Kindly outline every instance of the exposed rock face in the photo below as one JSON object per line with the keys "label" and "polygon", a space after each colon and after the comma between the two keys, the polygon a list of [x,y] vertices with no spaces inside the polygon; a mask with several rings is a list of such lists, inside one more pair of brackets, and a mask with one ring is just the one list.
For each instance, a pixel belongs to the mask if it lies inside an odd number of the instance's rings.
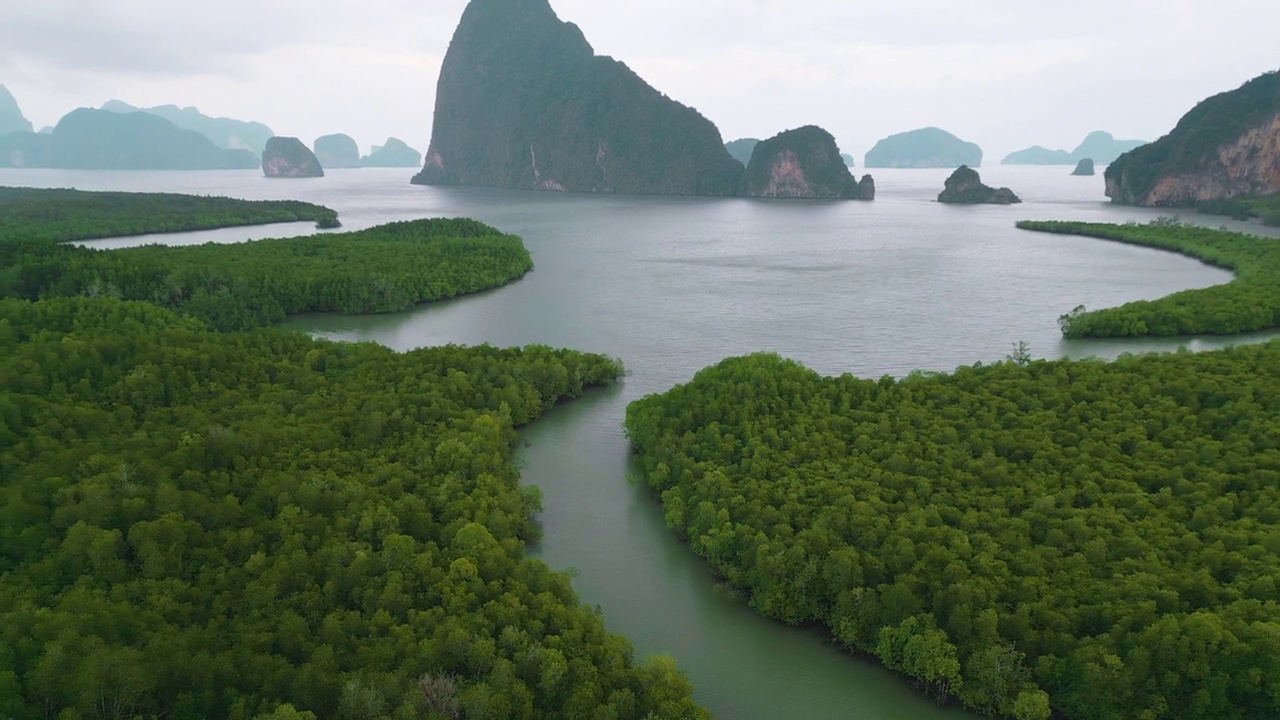
{"label": "exposed rock face", "polygon": [[422,154],[399,139],[393,137],[388,139],[384,145],[376,148],[371,154],[361,159],[361,166],[366,167],[420,167],[422,163]]}
{"label": "exposed rock face", "polygon": [[182,170],[249,169],[258,167],[258,159],[249,151],[221,149],[198,133],[178,128],[163,118],[143,113],[121,114],[98,110],[82,108],[67,113],[49,135],[22,133],[12,137],[18,146],[10,149],[8,163],[14,166],[101,170]]}
{"label": "exposed rock face", "polygon": [[959,165],[980,166],[983,155],[981,148],[976,144],[964,141],[950,133],[935,127],[930,127],[893,135],[878,142],[864,157],[864,168],[945,168]]}
{"label": "exposed rock face", "polygon": [[597,56],[577,26],[560,21],[546,0],[472,0],[467,6],[444,60],[439,80],[432,141],[422,170],[412,182],[433,185],[472,185],[566,191],[706,195],[733,195],[743,169],[727,153],[717,128],[696,111],[663,96],[618,60]]}
{"label": "exposed rock face", "polygon": [[315,178],[324,176],[324,171],[315,154],[295,137],[272,137],[267,143],[262,156],[262,168],[265,176],[269,178]]}
{"label": "exposed rock face", "polygon": [[30,133],[33,129],[31,122],[24,117],[15,99],[4,85],[0,83],[0,136],[12,133]]}
{"label": "exposed rock face", "polygon": [[1280,192],[1280,72],[1272,72],[1249,81],[1239,88],[1204,100],[1184,116],[1170,133],[1155,142],[1127,153],[1110,165],[1105,172],[1108,197],[1117,203],[1146,206],[1185,206],[1207,201],[1259,196]]}
{"label": "exposed rock face", "polygon": [[946,181],[944,191],[938,196],[938,202],[953,204],[999,204],[1004,205],[1021,203],[1021,200],[1008,188],[993,188],[982,183],[978,172],[966,166],[961,166]]}
{"label": "exposed rock face", "polygon": [[346,134],[330,134],[316,139],[313,145],[314,153],[323,168],[356,168],[361,166],[359,149],[355,140]]}
{"label": "exposed rock face", "polygon": [[815,126],[807,126],[784,132],[756,145],[739,189],[739,195],[750,197],[795,198],[874,199],[874,182],[868,175],[862,183],[857,182],[844,162],[834,139],[827,131]]}
{"label": "exposed rock face", "polygon": [[222,117],[209,117],[194,107],[179,108],[175,105],[165,105],[148,108],[138,108],[118,100],[110,100],[101,109],[119,113],[144,112],[164,118],[183,129],[196,131],[208,138],[216,145],[221,148],[250,150],[255,157],[260,156],[268,139],[275,133],[265,124]]}
{"label": "exposed rock face", "polygon": [[726,149],[734,159],[738,161],[745,167],[750,163],[752,153],[760,141],[758,138],[742,138],[724,144]]}
{"label": "exposed rock face", "polygon": [[1093,160],[1089,158],[1081,159],[1072,173],[1073,176],[1094,176],[1096,173],[1095,164]]}

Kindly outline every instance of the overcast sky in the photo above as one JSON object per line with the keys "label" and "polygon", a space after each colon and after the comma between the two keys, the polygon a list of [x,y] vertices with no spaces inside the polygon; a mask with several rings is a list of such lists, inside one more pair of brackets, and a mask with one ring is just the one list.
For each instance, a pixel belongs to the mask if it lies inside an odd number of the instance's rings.
{"label": "overcast sky", "polygon": [[[551,0],[561,18],[578,23],[599,54],[616,56],[662,92],[699,110],[718,125],[726,140],[744,136],[764,137],[805,124],[821,124],[859,161],[876,140],[894,133],[933,124],[981,145],[990,164],[1010,151],[1035,144],[1071,150],[1090,129],[1105,129],[1122,138],[1153,139],[1164,133],[1197,101],[1280,66],[1280,3],[1273,0],[967,0]],[[200,3],[171,0],[0,0],[0,82],[7,85],[36,127],[51,125],[72,108],[118,99],[140,106],[162,104],[195,105],[208,114],[256,120],[310,143],[318,135],[345,131],[364,148],[395,135],[424,151],[429,140],[437,72],[466,0],[221,0]]]}

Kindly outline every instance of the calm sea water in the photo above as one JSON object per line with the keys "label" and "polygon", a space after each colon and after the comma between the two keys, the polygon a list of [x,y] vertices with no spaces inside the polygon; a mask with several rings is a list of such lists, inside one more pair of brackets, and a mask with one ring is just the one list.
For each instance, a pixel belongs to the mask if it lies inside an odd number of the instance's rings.
{"label": "calm sea water", "polygon": [[[544,538],[534,553],[557,569],[574,569],[581,599],[602,609],[607,627],[630,637],[640,655],[666,653],[675,656],[696,687],[696,698],[721,718],[911,720],[967,717],[957,710],[939,708],[891,673],[833,649],[817,631],[796,630],[760,618],[718,586],[708,568],[664,528],[660,505],[630,479],[635,470],[621,426],[627,402],[689,380],[696,371],[729,356],[769,349],[826,373],[875,377],[1001,360],[1021,341],[1040,357],[1115,356],[1124,352],[1217,347],[1241,340],[1202,338],[1173,341],[1069,342],[1060,338],[1056,318],[1080,304],[1096,308],[1229,281],[1229,274],[1177,255],[1088,239],[1026,233],[1013,228],[1018,219],[1071,219],[1112,222],[1149,221],[1161,212],[1110,206],[1102,195],[1102,178],[1071,178],[1070,168],[994,167],[981,170],[986,183],[1011,186],[1027,202],[1015,207],[950,207],[933,202],[947,171],[875,171],[880,196],[874,203],[586,196],[409,186],[410,171],[339,170],[320,180],[270,181],[253,172],[123,173],[0,170],[0,184],[197,193],[314,201],[338,210],[347,230],[422,216],[468,216],[523,236],[537,267],[527,278],[502,289],[397,314],[368,317],[312,316],[292,319],[288,326],[334,339],[376,341],[400,350],[441,343],[548,344],[605,353],[623,359],[630,370],[625,382],[557,410],[525,431],[520,457],[525,480],[542,488]],[[196,233],[165,242],[228,242],[313,232],[308,225]],[[1234,222],[1192,216],[1186,220],[1238,227]],[[106,248],[138,243],[132,239],[93,243]]]}

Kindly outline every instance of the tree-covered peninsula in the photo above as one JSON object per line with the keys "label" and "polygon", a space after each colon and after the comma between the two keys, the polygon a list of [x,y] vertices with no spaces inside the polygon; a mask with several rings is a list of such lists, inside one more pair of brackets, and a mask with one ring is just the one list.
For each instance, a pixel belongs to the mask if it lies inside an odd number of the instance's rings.
{"label": "tree-covered peninsula", "polygon": [[[276,323],[290,315],[309,312],[372,313],[405,310],[417,304],[496,287],[517,279],[532,269],[532,261],[521,240],[476,221],[460,219],[431,219],[387,224],[361,231],[236,244],[214,244],[180,247],[153,245],[120,250],[101,250],[71,245],[58,241],[116,234],[246,224],[256,220],[314,218],[325,224],[336,223],[336,215],[328,209],[297,203],[251,203],[220,198],[16,190],[0,192],[0,207],[6,208],[0,226],[0,294],[27,299],[84,296],[146,301],[197,317],[217,330],[241,330]],[[64,198],[68,211],[59,211]]]}
{"label": "tree-covered peninsula", "polygon": [[0,623],[0,716],[17,720],[88,718],[445,720],[451,718],[705,718],[670,659],[636,662],[626,639],[606,633],[598,612],[578,603],[567,576],[522,556],[539,502],[536,490],[521,488],[511,457],[515,427],[591,386],[610,383],[622,370],[613,359],[568,351],[446,347],[399,354],[373,344],[338,344],[271,329],[224,335],[150,303],[78,297],[42,301],[0,300]]}
{"label": "tree-covered peninsula", "polygon": [[364,314],[406,310],[418,304],[494,288],[521,277],[534,266],[520,238],[470,220],[432,219],[388,224],[356,232],[245,243],[238,245],[209,244],[185,247],[148,246],[121,250],[100,251],[77,248],[56,254],[50,264],[34,263],[20,276],[19,297],[102,295],[149,301],[200,318],[218,330],[244,329],[276,323],[291,315],[313,312]]}
{"label": "tree-covered peninsula", "polygon": [[901,379],[827,378],[771,354],[731,359],[699,373],[691,383],[630,405],[625,425],[652,488],[661,495],[668,523],[762,614],[796,625],[820,622],[844,646],[870,654],[942,697],[953,695],[973,710],[1023,720],[1253,720],[1280,716],[1280,424],[1280,342],[1219,352],[1121,358],[1115,362],[1030,361],[1026,358]]}
{"label": "tree-covered peninsula", "polygon": [[1066,338],[1164,336],[1203,334],[1229,335],[1280,327],[1280,244],[1275,239],[1182,224],[1171,220],[1160,220],[1146,225],[1114,225],[1073,222],[1020,222],[1017,227],[1035,231],[1077,235],[1176,252],[1234,272],[1236,276],[1231,282],[1213,287],[1183,291],[1152,301],[1136,301],[1114,308],[1091,311],[1082,306],[1059,318],[1061,328]]}
{"label": "tree-covered peninsula", "polygon": [[253,201],[214,196],[202,196],[162,193],[92,192],[69,189],[45,189],[18,187],[0,187],[0,248],[22,242],[62,242],[137,235],[181,232],[289,222],[311,221],[321,228],[335,228],[340,225],[336,211],[322,206],[298,201]]}

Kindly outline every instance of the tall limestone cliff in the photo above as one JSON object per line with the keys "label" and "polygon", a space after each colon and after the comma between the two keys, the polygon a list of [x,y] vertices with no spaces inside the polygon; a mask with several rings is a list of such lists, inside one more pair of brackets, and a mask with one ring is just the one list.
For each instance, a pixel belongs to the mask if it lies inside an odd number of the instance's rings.
{"label": "tall limestone cliff", "polygon": [[471,185],[582,192],[708,195],[733,195],[743,168],[728,155],[717,127],[696,111],[664,96],[618,60],[597,55],[577,26],[561,21],[546,0],[470,0],[451,42],[439,78],[432,140],[422,170],[412,182],[429,185]]}
{"label": "tall limestone cliff", "polygon": [[1219,94],[1202,101],[1183,117],[1169,134],[1154,142],[1126,153],[1109,166],[1105,171],[1107,196],[1117,203],[1146,206],[1185,206],[1207,201],[1250,197],[1280,192],[1280,72],[1270,72],[1246,83],[1236,90]]}
{"label": "tall limestone cliff", "polygon": [[857,199],[874,200],[874,182],[868,174],[861,183],[856,181],[841,155],[832,134],[813,125],[787,131],[756,145],[739,189],[739,195],[750,197]]}

